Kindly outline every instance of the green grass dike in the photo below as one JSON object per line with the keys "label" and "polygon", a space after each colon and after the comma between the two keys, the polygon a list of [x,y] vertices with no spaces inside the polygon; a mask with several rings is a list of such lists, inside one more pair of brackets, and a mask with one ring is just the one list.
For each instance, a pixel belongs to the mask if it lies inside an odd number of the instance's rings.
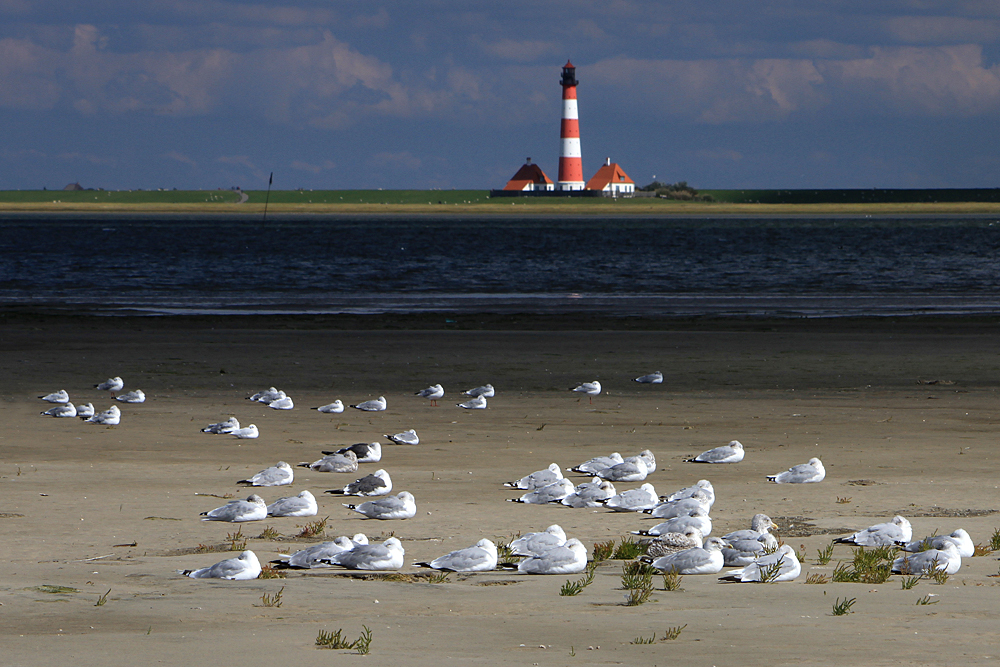
{"label": "green grass dike", "polygon": [[608,215],[650,216],[857,215],[923,215],[944,214],[1000,215],[1000,189],[931,189],[773,190],[700,190],[701,194],[710,196],[712,201],[687,201],[648,197],[623,198],[583,197],[491,197],[489,190],[272,190],[269,194],[264,190],[158,190],[34,190],[0,191],[0,212],[130,212],[263,214],[266,199],[268,213],[364,214],[561,215],[569,216]]}

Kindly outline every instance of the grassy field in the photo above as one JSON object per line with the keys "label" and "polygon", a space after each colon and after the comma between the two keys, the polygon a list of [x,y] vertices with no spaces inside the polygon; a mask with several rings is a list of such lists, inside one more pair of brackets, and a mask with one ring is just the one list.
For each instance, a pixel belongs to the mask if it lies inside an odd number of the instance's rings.
{"label": "grassy field", "polygon": [[[282,190],[269,193],[268,213],[367,214],[559,215],[702,216],[733,215],[819,215],[1000,214],[1000,190],[702,190],[716,200],[712,202],[689,202],[650,198],[619,199],[597,198],[490,198],[487,190]],[[228,190],[44,191],[0,191],[0,211],[205,212],[262,215],[267,192],[262,190],[247,191],[248,202],[239,204],[239,192]]]}

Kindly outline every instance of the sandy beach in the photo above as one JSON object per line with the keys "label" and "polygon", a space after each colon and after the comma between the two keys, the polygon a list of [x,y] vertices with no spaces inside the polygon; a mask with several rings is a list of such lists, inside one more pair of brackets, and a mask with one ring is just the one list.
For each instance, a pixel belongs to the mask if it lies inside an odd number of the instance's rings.
{"label": "sandy beach", "polygon": [[[832,539],[902,513],[912,522],[915,537],[965,528],[982,545],[1000,525],[997,454],[1000,323],[991,320],[725,321],[613,321],[530,318],[105,318],[9,314],[0,319],[0,359],[4,424],[0,439],[0,530],[6,567],[0,575],[0,631],[5,665],[248,664],[492,665],[975,664],[996,662],[997,553],[969,559],[942,585],[927,579],[904,591],[898,575],[883,584],[805,583],[808,574],[831,574],[838,561],[850,561],[851,547],[836,546],[832,562],[819,566],[816,553]],[[239,529],[263,563],[317,541],[293,538],[310,519],[282,518],[236,525],[200,521],[199,513],[251,492],[235,482],[281,460],[294,464],[318,459],[323,448],[379,440],[384,444],[382,462],[362,464],[357,474],[319,473],[296,467],[294,485],[257,491],[269,502],[308,488],[317,496],[328,539],[363,532],[375,540],[395,534],[406,550],[404,574],[424,571],[411,565],[488,538],[498,542],[557,523],[589,548],[656,523],[637,514],[504,502],[519,495],[502,484],[556,462],[565,469],[595,455],[653,450],[659,467],[648,479],[662,495],[706,478],[715,484],[714,536],[748,526],[752,514],[766,512],[780,525],[775,534],[806,556],[799,580],[778,584],[723,584],[714,575],[684,576],[681,591],[656,590],[645,605],[624,607],[620,561],[606,561],[580,596],[560,597],[560,586],[577,576],[530,576],[505,571],[450,575],[445,582],[364,580],[339,569],[288,571],[286,578],[239,582],[191,580],[176,570],[208,566],[235,553],[196,553],[199,545],[219,545]],[[380,467],[418,500],[416,518],[377,522],[349,511],[327,491]],[[92,385],[116,374],[148,396],[142,405],[122,405],[122,424],[111,428],[38,415],[49,406],[36,397],[65,388],[73,401],[106,409],[113,401]],[[765,478],[815,456],[823,459],[828,475],[820,484],[774,485]],[[315,647],[320,629],[358,637],[364,625],[372,631],[370,655]],[[735,439],[746,445],[745,461],[712,467],[682,460]],[[202,434],[201,428],[232,415],[261,429],[257,441]],[[326,415],[309,409],[337,399],[353,403],[383,395],[387,412]],[[457,409],[461,391],[488,382],[498,388],[486,411]],[[294,397],[295,410],[277,412],[245,398],[272,385]],[[592,404],[568,388],[594,378],[606,389]],[[383,435],[413,428],[421,435],[418,446],[388,445]],[[436,382],[447,390],[439,408],[412,394]],[[632,643],[678,626],[686,626],[674,641]],[[852,615],[832,616],[835,600],[856,597]],[[663,370],[663,385],[638,385],[631,377]],[[261,597],[281,591],[281,607],[264,607]],[[275,541],[258,537],[268,525],[283,536]]]}

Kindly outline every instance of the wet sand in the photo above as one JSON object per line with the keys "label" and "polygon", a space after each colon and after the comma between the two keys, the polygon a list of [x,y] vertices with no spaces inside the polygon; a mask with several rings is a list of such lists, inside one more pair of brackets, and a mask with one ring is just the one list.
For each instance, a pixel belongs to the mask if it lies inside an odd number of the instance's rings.
{"label": "wet sand", "polygon": [[[7,566],[0,576],[0,631],[6,665],[39,665],[69,659],[76,665],[261,663],[410,665],[471,664],[874,664],[996,661],[997,554],[972,558],[942,586],[928,580],[902,591],[898,575],[884,584],[805,584],[808,574],[830,574],[838,560],[850,560],[851,548],[838,545],[831,564],[817,565],[817,552],[833,538],[901,513],[913,522],[915,537],[964,527],[981,544],[1000,526],[996,444],[1000,325],[990,320],[766,321],[608,321],[526,318],[377,318],[89,318],[14,314],[1,319],[0,362],[5,429],[0,434],[0,534]],[[331,445],[376,440],[409,427],[420,433],[420,446],[385,446],[382,461],[348,475],[297,469],[294,485],[258,491],[268,502],[309,488],[317,495],[328,538],[364,532],[375,539],[393,533],[404,542],[407,567],[486,537],[498,541],[556,523],[589,547],[656,523],[632,514],[504,502],[519,495],[501,484],[555,462],[566,468],[596,455],[652,449],[660,467],[648,480],[663,494],[707,477],[716,486],[713,535],[744,527],[755,512],[766,512],[781,525],[778,536],[807,555],[796,582],[765,585],[722,584],[713,576],[685,576],[679,592],[656,591],[644,606],[624,607],[620,560],[600,565],[594,582],[577,597],[560,597],[562,583],[577,576],[528,576],[507,572],[449,576],[446,583],[365,581],[336,570],[289,571],[287,578],[238,582],[190,580],[175,571],[209,565],[230,554],[192,552],[240,530],[263,562],[311,543],[291,537],[310,519],[279,519],[235,525],[200,521],[198,513],[251,493],[235,482],[278,461],[310,462]],[[321,494],[380,467],[417,498],[418,514],[411,520],[377,522],[348,511],[335,496]],[[146,404],[124,406],[121,426],[105,427],[37,415],[49,406],[35,397],[65,388],[73,401],[107,408],[112,401],[91,386],[113,374],[147,393]],[[814,456],[823,459],[828,477],[820,484],[775,486],[764,478]],[[365,625],[373,631],[370,656],[313,646],[320,629],[357,637]],[[747,446],[743,463],[717,466],[683,463],[683,459],[734,439]],[[257,441],[202,434],[200,428],[231,415],[261,428]],[[351,403],[385,395],[387,412],[324,415],[308,409],[338,399]],[[498,389],[485,412],[457,409],[460,391],[489,381]],[[244,398],[274,384],[297,403],[293,411],[275,411]],[[566,389],[596,378],[607,391],[591,403]],[[437,409],[412,393],[439,381],[448,391]],[[687,624],[678,639],[644,646],[633,642]],[[638,386],[631,377],[662,369],[663,385]],[[853,615],[834,617],[832,605],[856,597]],[[264,607],[260,597],[283,588],[281,607]],[[278,541],[257,538],[268,525],[283,535]],[[70,587],[76,592],[43,593],[45,585]],[[916,605],[927,594],[936,604]]]}

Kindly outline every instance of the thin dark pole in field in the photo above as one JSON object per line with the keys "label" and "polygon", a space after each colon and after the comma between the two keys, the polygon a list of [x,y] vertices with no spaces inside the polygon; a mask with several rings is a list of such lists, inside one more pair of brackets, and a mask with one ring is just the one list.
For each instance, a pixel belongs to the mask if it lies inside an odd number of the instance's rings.
{"label": "thin dark pole in field", "polygon": [[273,171],[270,174],[268,186],[267,193],[265,201],[265,205],[262,222],[266,222],[266,216],[269,199],[269,195],[271,186],[273,181]]}

